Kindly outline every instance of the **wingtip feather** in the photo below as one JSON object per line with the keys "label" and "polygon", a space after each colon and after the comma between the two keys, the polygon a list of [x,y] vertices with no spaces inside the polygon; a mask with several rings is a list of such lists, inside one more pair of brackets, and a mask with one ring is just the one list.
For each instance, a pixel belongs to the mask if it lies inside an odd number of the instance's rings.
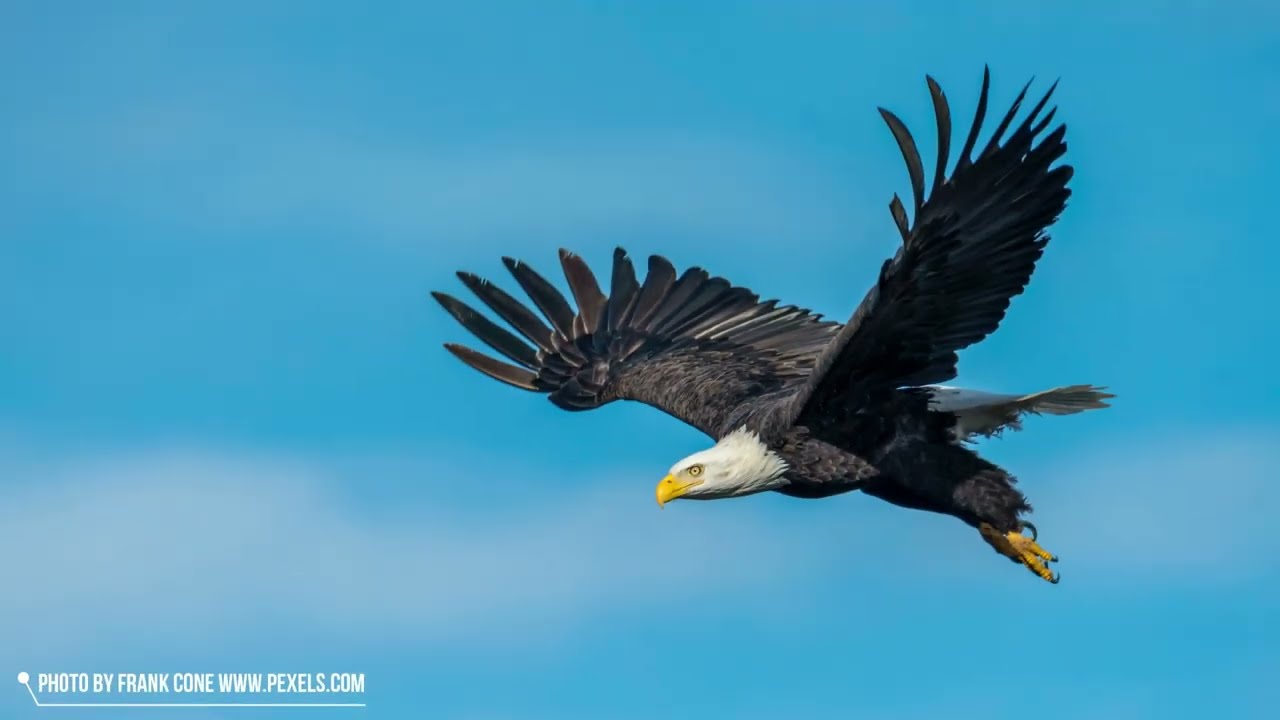
{"label": "wingtip feather", "polygon": [[474,369],[492,378],[521,389],[537,392],[541,390],[537,383],[537,375],[528,370],[504,363],[484,354],[462,345],[454,343],[444,343],[444,348],[458,359]]}

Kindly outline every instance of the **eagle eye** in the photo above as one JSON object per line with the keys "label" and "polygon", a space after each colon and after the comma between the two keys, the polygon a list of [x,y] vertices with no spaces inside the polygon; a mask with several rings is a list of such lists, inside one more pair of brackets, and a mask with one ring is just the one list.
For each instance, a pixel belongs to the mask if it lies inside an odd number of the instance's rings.
{"label": "eagle eye", "polygon": [[687,469],[687,473],[692,477],[697,477],[701,475],[703,471],[703,466],[700,464],[696,464]]}

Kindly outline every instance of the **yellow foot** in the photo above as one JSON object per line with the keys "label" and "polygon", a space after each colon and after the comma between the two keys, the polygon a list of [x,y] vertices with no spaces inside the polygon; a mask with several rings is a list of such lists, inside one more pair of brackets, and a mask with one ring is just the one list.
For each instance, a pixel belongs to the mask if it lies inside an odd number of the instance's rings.
{"label": "yellow foot", "polygon": [[1024,522],[1023,526],[1031,529],[1032,536],[1028,537],[1017,531],[1002,534],[989,524],[983,523],[979,526],[980,532],[985,540],[995,548],[997,552],[1024,566],[1041,578],[1056,585],[1060,578],[1058,574],[1051,572],[1045,564],[1049,562],[1056,562],[1058,558],[1039,546],[1036,540],[1037,533],[1034,525]]}

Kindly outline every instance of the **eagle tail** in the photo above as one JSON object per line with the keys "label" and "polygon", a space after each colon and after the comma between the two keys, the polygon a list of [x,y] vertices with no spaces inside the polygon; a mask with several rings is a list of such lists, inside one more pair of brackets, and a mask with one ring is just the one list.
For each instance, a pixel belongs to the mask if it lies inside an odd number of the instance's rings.
{"label": "eagle tail", "polygon": [[1088,410],[1105,408],[1110,406],[1106,400],[1116,397],[1112,394],[1105,392],[1106,388],[1089,385],[1070,385],[1051,389],[1024,396],[1017,400],[1016,404],[1021,410],[1043,414],[1060,415],[1074,414]]}
{"label": "eagle tail", "polygon": [[1115,396],[1102,387],[1090,385],[1073,385],[1058,387],[1029,394],[1000,394],[942,386],[930,386],[930,406],[934,411],[953,413],[956,419],[954,433],[959,441],[973,440],[974,436],[997,437],[1007,430],[1020,430],[1022,418],[1028,414],[1068,415],[1111,406],[1107,401]]}

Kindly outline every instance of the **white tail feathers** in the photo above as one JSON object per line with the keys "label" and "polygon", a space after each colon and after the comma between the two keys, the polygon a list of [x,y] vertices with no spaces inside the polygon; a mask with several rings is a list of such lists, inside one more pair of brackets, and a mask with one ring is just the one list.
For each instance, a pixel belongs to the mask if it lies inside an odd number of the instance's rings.
{"label": "white tail feathers", "polygon": [[935,410],[954,413],[956,417],[955,433],[958,441],[970,440],[974,435],[997,436],[1007,429],[1020,430],[1022,417],[1027,414],[1069,415],[1093,409],[1110,407],[1106,400],[1115,397],[1103,388],[1090,385],[1074,385],[1060,387],[1025,395],[992,393],[942,386],[931,387],[932,395],[930,405]]}
{"label": "white tail feathers", "polygon": [[1088,385],[1071,385],[1052,389],[1024,396],[1018,400],[1018,405],[1027,411],[1046,414],[1061,415],[1073,414],[1087,410],[1109,407],[1106,401],[1115,395],[1104,392],[1105,388]]}

